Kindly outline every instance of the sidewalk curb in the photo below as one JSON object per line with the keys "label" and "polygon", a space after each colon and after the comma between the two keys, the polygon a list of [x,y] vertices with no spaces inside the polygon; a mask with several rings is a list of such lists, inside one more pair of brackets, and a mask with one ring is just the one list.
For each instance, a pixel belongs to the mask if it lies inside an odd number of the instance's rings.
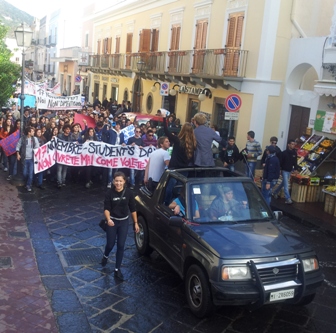
{"label": "sidewalk curb", "polygon": [[323,232],[336,239],[336,225],[327,222],[320,218],[315,217],[310,214],[304,212],[295,208],[295,203],[292,205],[288,205],[272,201],[271,206],[272,210],[278,210],[282,211],[284,215],[298,222],[317,229]]}

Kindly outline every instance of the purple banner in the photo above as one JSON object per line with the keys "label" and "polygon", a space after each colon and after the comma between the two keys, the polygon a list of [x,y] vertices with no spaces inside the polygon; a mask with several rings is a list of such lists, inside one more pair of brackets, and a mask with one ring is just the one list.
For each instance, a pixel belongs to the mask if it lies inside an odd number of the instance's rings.
{"label": "purple banner", "polygon": [[6,138],[0,141],[0,145],[3,149],[3,150],[7,157],[15,153],[16,151],[16,146],[19,140],[20,136],[20,131],[18,130]]}

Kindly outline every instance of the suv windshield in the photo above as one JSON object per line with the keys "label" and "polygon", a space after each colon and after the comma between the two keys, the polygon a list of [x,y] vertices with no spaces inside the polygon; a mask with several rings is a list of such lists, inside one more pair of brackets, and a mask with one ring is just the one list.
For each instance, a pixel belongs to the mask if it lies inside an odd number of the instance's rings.
{"label": "suv windshield", "polygon": [[268,220],[273,217],[271,210],[264,201],[259,190],[251,182],[230,182],[225,181],[214,183],[194,183],[190,185],[190,191],[191,195],[189,196],[190,214],[195,222],[203,223],[216,222],[229,222],[233,223],[241,221],[246,222],[260,220]]}

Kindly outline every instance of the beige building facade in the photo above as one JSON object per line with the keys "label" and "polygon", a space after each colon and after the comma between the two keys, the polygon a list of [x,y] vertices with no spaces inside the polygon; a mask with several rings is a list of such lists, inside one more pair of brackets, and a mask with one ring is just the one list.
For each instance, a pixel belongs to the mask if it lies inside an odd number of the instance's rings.
{"label": "beige building facade", "polygon": [[[334,1],[326,0],[322,4],[315,0],[245,0],[127,0],[117,2],[109,8],[92,8],[84,20],[82,38],[91,52],[87,69],[89,102],[93,102],[95,96],[102,100],[106,97],[119,101],[128,100],[132,102],[134,111],[154,115],[158,109],[163,108],[175,113],[182,123],[189,121],[196,112],[202,111],[207,114],[211,124],[216,124],[222,136],[235,135],[240,149],[245,146],[247,131],[254,130],[263,147],[268,144],[270,136],[277,135],[281,145],[285,146],[289,133],[292,105],[287,91],[291,87],[296,95],[304,83],[315,99],[310,107],[308,119],[312,118],[318,107],[320,97],[314,90],[315,80],[322,79],[321,71],[310,65],[301,74],[298,85],[292,83],[289,67],[293,65],[293,56],[300,65],[300,48],[293,53],[295,42],[328,36],[332,22]],[[315,61],[322,69],[322,58]]]}

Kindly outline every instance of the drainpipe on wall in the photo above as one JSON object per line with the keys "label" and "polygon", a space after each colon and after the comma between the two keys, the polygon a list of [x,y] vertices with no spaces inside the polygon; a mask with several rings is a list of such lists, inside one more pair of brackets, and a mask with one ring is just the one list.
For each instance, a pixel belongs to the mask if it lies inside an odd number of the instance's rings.
{"label": "drainpipe on wall", "polygon": [[295,19],[295,10],[296,0],[292,0],[292,5],[290,18],[292,23],[300,35],[300,38],[306,38],[307,36],[302,29],[298,23]]}

